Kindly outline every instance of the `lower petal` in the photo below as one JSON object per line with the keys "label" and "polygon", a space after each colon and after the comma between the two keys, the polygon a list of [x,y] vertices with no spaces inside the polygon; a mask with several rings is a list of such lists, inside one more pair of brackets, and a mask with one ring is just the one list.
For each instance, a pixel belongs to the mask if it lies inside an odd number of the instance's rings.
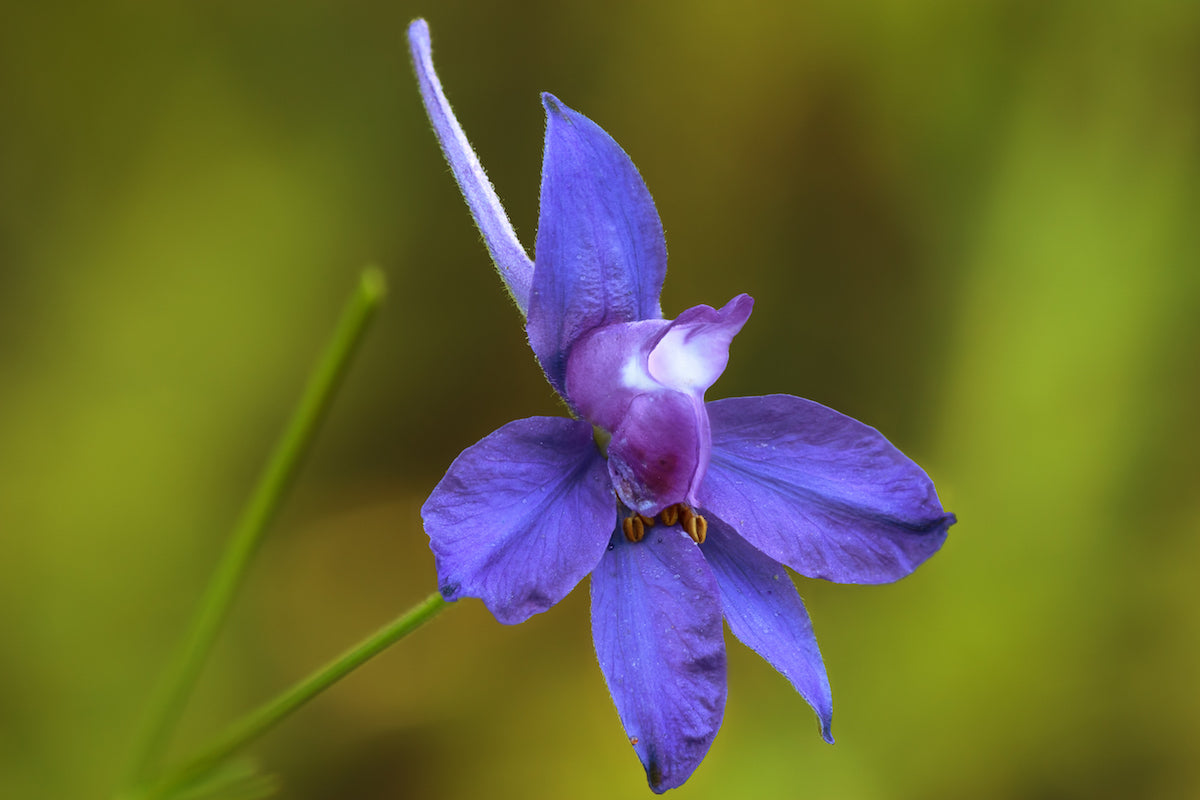
{"label": "lower petal", "polygon": [[655,515],[668,505],[683,502],[696,505],[696,489],[707,465],[709,445],[708,419],[702,401],[680,392],[663,391],[638,395],[632,402],[622,423],[613,433],[608,449],[610,475],[618,496],[631,509],[649,516]]}
{"label": "lower petal", "polygon": [[624,728],[646,772],[651,789],[659,793],[684,784],[707,752],[721,724],[726,698],[726,665],[717,582],[698,547],[676,527],[654,527],[639,543],[631,543],[617,530],[592,578],[592,625],[597,657]]}
{"label": "lower petal", "polygon": [[907,575],[939,549],[956,517],[943,510],[929,477],[874,429],[819,404],[787,395],[725,399],[707,404],[712,433],[711,462],[700,491],[701,506],[737,530],[755,548],[804,575],[844,583],[886,583]]}
{"label": "lower petal", "polygon": [[785,569],[779,564],[752,547],[727,526],[710,516],[706,539],[700,547],[718,582],[725,618],[733,634],[785,676],[818,715],[823,738],[831,744],[832,695],[826,672],[809,617],[802,601]]}
{"label": "lower petal", "polygon": [[461,453],[420,511],[435,557],[440,591],[447,600],[478,596],[501,623],[517,623],[556,604],[599,562],[616,520],[616,505],[603,458],[593,440],[592,426],[584,422],[560,417],[538,417],[511,422]]}

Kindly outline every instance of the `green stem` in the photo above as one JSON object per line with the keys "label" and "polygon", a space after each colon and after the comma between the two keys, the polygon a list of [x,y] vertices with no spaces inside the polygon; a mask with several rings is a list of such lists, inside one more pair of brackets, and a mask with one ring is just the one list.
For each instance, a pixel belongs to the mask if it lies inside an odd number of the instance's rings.
{"label": "green stem", "polygon": [[150,793],[150,798],[167,796],[187,783],[202,776],[239,750],[268,731],[306,703],[363,664],[435,616],[448,604],[437,591],[423,601],[287,691],[237,722],[198,755],[173,772]]}
{"label": "green stem", "polygon": [[268,461],[234,529],[221,560],[203,595],[190,629],[169,670],[153,705],[137,749],[127,785],[133,786],[145,783],[160,763],[172,732],[175,728],[249,564],[294,475],[368,325],[383,298],[385,286],[381,271],[370,267],[363,272],[355,292],[345,308],[333,334],[311,374],[299,402]]}

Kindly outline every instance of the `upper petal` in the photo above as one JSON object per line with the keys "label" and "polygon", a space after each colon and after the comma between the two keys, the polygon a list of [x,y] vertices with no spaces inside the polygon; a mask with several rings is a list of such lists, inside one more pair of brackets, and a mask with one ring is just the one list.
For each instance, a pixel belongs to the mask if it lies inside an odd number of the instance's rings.
{"label": "upper petal", "polygon": [[448,601],[464,597],[480,597],[501,623],[517,623],[556,604],[599,562],[616,522],[616,505],[604,460],[595,445],[591,426],[581,421],[555,417],[537,417],[511,422],[461,453],[420,511],[435,557],[440,591]]}
{"label": "upper petal", "polygon": [[688,309],[671,321],[661,319],[605,325],[585,334],[573,346],[567,362],[565,396],[572,407],[594,424],[612,432],[620,425],[633,398],[640,394],[664,391],[682,392],[700,401],[706,391],[722,374],[728,362],[730,343],[747,321],[753,306],[753,298],[743,293],[733,298],[719,310],[703,304]]}
{"label": "upper petal", "polygon": [[599,662],[628,738],[645,769],[650,787],[658,793],[685,783],[708,751],[722,720],[726,697],[726,661],[716,580],[698,548],[676,527],[655,527],[638,543],[630,543],[619,530],[614,533],[608,549],[592,576],[592,620],[594,641]]}
{"label": "upper petal", "polygon": [[678,390],[692,392],[699,398],[720,377],[728,363],[730,344],[749,318],[753,305],[753,299],[745,293],[735,297],[719,310],[705,305],[689,308],[673,321],[661,334],[647,358],[647,371],[655,381]]}
{"label": "upper petal", "polygon": [[574,410],[594,424],[610,432],[616,429],[625,417],[633,398],[641,394],[661,391],[666,388],[652,378],[647,369],[648,355],[671,323],[659,319],[607,325],[586,334],[575,343],[569,356],[565,382],[565,398]]}
{"label": "upper petal", "polygon": [[955,517],[943,510],[929,477],[874,429],[819,404],[788,395],[725,399],[707,404],[712,434],[711,461],[700,491],[701,506],[737,530],[753,546],[804,575],[845,583],[886,583],[904,577],[940,548]]}
{"label": "upper petal", "polygon": [[662,226],[648,190],[632,162],[615,141],[597,125],[548,94],[543,94],[547,123],[533,283],[527,325],[530,343],[554,389],[563,394],[567,355],[576,338],[598,326],[662,317],[658,299],[666,272],[666,249]]}
{"label": "upper petal", "polygon": [[502,205],[478,158],[466,137],[449,104],[433,65],[429,29],[424,19],[415,19],[408,28],[408,40],[424,106],[442,149],[497,268],[511,295],[523,314],[527,312],[534,271],[534,265],[519,242]]}
{"label": "upper petal", "polygon": [[725,618],[735,636],[758,653],[790,681],[797,691],[818,715],[823,738],[831,744],[832,697],[828,678],[807,611],[790,578],[782,566],[755,549],[719,520],[711,517],[701,549],[718,581]]}

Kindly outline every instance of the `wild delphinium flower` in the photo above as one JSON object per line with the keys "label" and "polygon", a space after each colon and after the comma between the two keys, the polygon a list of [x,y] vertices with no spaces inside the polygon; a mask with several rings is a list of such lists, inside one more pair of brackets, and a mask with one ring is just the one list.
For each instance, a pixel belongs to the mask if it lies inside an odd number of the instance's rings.
{"label": "wild delphinium flower", "polygon": [[943,510],[927,475],[873,429],[816,403],[784,394],[704,402],[704,393],[724,371],[731,342],[750,316],[753,300],[743,293],[718,309],[701,305],[664,320],[658,302],[667,264],[663,230],[651,197],[630,159],[602,129],[549,94],[542,95],[547,121],[535,259],[530,261],[453,113],[432,65],[428,26],[416,19],[408,33],[422,97],[440,143],[506,286],[525,318],[529,342],[551,386],[566,402],[572,417],[532,417],[508,423],[457,457],[421,510],[436,560],[440,593],[448,600],[479,597],[501,623],[517,623],[556,604],[590,573],[595,651],[623,725],[656,793],[679,786],[691,775],[710,747],[722,720],[727,690],[722,622],[787,678],[819,717],[823,737],[831,743],[831,691],[806,609],[785,570],[842,583],[886,583],[907,575],[941,546],[955,517]]}

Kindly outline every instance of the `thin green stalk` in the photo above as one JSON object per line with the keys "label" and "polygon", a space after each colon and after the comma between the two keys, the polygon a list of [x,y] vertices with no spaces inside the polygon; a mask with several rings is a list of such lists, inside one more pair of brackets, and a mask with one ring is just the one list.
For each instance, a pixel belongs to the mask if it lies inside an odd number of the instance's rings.
{"label": "thin green stalk", "polygon": [[191,626],[152,705],[128,778],[128,787],[144,784],[161,762],[164,752],[195,684],[204,661],[225,618],[249,564],[298,467],[366,329],[383,299],[385,285],[382,273],[374,267],[363,271],[357,289],[347,304],[333,334],[310,375],[299,402],[265,466],[254,489],[235,526],[221,560],[201,600]]}
{"label": "thin green stalk", "polygon": [[199,754],[171,773],[149,793],[148,798],[166,797],[189,782],[199,778],[272,728],[309,701],[357,668],[435,616],[449,604],[435,591],[420,603],[279,696],[241,719]]}

